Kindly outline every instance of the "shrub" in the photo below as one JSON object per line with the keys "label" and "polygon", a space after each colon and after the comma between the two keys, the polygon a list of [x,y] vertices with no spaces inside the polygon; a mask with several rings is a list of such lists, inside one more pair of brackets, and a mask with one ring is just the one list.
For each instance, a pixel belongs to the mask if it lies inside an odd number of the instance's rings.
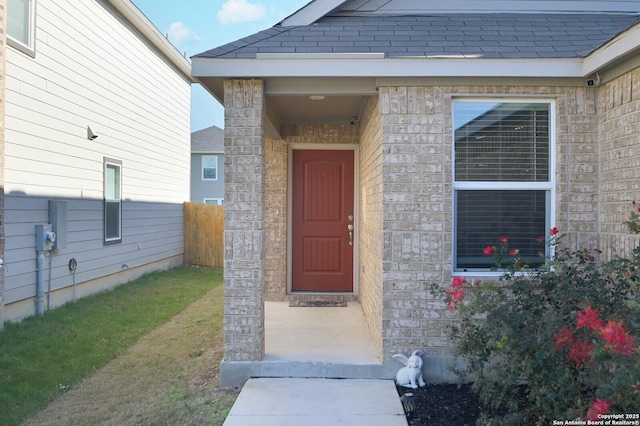
{"label": "shrub", "polygon": [[491,419],[484,416],[479,423],[492,424],[552,424],[552,420],[595,419],[599,413],[636,413],[640,403],[640,353],[635,340],[640,334],[640,305],[638,297],[638,284],[640,277],[640,247],[628,258],[617,258],[608,262],[598,262],[599,251],[571,251],[562,247],[560,235],[555,227],[546,242],[541,238],[541,246],[549,244],[553,259],[540,270],[530,270],[522,263],[517,249],[509,248],[509,237],[501,237],[497,246],[488,246],[483,253],[493,256],[497,269],[504,273],[495,281],[470,281],[456,276],[450,288],[445,290],[432,283],[432,292],[445,299],[448,308],[459,310],[459,320],[450,328],[450,337],[456,345],[464,366],[453,370],[457,375],[474,380],[473,388],[484,403],[505,414]]}

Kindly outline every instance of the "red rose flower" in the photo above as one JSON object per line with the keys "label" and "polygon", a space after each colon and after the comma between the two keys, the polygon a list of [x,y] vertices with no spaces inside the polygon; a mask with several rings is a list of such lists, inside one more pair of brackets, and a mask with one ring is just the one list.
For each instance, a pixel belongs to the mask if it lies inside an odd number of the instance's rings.
{"label": "red rose flower", "polygon": [[509,239],[510,238],[506,236],[502,236],[499,238],[499,242],[503,244],[504,244],[508,243]]}
{"label": "red rose flower", "polygon": [[454,277],[452,283],[452,287],[456,287],[456,288],[460,287],[466,283],[467,282],[465,278],[459,277]]}
{"label": "red rose flower", "polygon": [[519,252],[519,250],[514,248],[510,252],[510,256],[516,256]]}
{"label": "red rose flower", "polygon": [[448,302],[447,302],[446,306],[448,310],[453,310],[457,309],[458,305],[458,302],[452,300]]}
{"label": "red rose flower", "polygon": [[451,293],[453,294],[451,294],[454,301],[459,302],[463,300],[465,296],[465,292],[463,290],[459,289],[456,290]]}
{"label": "red rose flower", "polygon": [[553,227],[550,231],[550,235],[553,236],[559,233],[559,229],[557,227]]}
{"label": "red rose flower", "polygon": [[495,247],[493,246],[488,246],[483,249],[483,251],[484,255],[489,256],[493,255],[495,252]]}

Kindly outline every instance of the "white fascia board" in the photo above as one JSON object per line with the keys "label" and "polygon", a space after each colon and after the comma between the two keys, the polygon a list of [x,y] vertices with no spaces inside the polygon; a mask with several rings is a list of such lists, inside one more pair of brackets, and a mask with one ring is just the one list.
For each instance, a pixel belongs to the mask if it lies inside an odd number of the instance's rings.
{"label": "white fascia board", "polygon": [[496,59],[466,58],[397,58],[375,59],[292,59],[231,59],[193,58],[192,73],[196,77],[251,78],[282,77],[583,77],[583,59]]}
{"label": "white fascia board", "polygon": [[584,60],[584,67],[583,74],[586,76],[593,74],[607,65],[619,59],[640,48],[640,24],[639,24],[622,33],[595,51]]}
{"label": "white fascia board", "polygon": [[105,0],[119,13],[155,47],[163,55],[192,83],[196,82],[191,75],[191,65],[188,60],[184,57],[170,41],[166,39],[149,19],[129,0]]}
{"label": "white fascia board", "polygon": [[290,26],[303,26],[310,25],[344,3],[346,0],[316,0],[309,3],[301,9],[296,12],[292,15],[284,19],[280,24],[285,27]]}

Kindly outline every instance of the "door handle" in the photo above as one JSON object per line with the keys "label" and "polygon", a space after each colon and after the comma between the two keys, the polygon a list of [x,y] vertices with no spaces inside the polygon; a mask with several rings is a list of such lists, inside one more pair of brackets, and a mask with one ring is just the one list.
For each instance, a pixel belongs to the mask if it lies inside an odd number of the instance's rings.
{"label": "door handle", "polygon": [[353,246],[353,234],[354,226],[351,224],[350,223],[347,227],[349,232],[349,245],[352,246]]}

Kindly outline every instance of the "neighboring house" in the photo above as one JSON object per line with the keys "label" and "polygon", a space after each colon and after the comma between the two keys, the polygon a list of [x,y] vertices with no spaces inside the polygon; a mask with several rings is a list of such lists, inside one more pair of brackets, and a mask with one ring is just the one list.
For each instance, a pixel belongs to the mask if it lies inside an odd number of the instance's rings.
{"label": "neighboring house", "polygon": [[224,131],[216,126],[213,126],[191,133],[191,178],[190,201],[196,203],[223,205],[224,199]]}
{"label": "neighboring house", "polygon": [[[569,2],[452,0],[437,2],[418,0],[315,0],[272,28],[192,57],[193,75],[225,104],[225,352],[220,375],[223,384],[243,377],[272,374],[264,364],[264,301],[319,297],[359,301],[388,376],[396,369],[391,355],[424,349],[430,380],[447,379],[446,368],[454,351],[445,332],[454,315],[427,291],[432,282],[446,287],[455,275],[479,280],[496,277],[481,249],[507,235],[524,256],[533,260],[541,247],[535,240],[557,226],[573,247],[603,249],[603,258],[628,253],[638,243],[623,224],[640,192],[640,4],[636,1],[575,1]],[[347,230],[354,226],[352,242]]]}
{"label": "neighboring house", "polygon": [[6,0],[0,0],[0,35],[1,44],[0,47],[0,139],[0,332],[4,327],[3,313],[4,311],[4,274],[2,268],[4,262],[5,244],[5,236],[4,227],[5,217],[3,205],[4,199],[4,175],[3,171],[5,142],[4,144],[5,126],[4,112],[5,110],[5,92],[6,66],[6,35]]}
{"label": "neighboring house", "polygon": [[183,203],[189,199],[190,105],[190,64],[129,0],[63,0],[59,1],[9,0],[7,6],[5,121],[2,206],[5,248],[2,254],[4,283],[2,308],[4,321],[16,321],[81,297],[119,285],[150,271],[167,269],[183,263]]}

